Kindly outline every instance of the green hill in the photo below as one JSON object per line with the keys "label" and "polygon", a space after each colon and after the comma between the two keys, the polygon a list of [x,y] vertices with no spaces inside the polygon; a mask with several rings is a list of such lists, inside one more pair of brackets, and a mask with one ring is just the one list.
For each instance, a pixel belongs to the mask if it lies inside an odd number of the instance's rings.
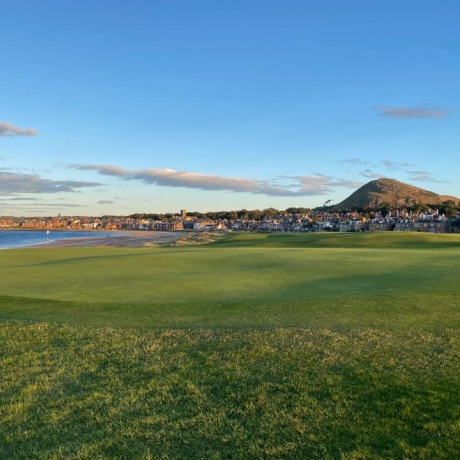
{"label": "green hill", "polygon": [[441,195],[393,179],[385,178],[381,178],[369,182],[357,190],[344,200],[334,206],[339,209],[352,209],[355,207],[374,207],[386,203],[401,205],[427,204],[432,205],[441,204],[446,201],[451,201],[458,202],[460,198],[445,195]]}

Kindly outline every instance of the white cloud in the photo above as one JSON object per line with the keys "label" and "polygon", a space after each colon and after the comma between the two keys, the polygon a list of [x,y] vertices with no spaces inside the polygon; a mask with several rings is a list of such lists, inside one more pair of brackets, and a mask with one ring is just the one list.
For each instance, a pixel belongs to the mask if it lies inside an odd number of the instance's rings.
{"label": "white cloud", "polygon": [[321,175],[305,176],[281,176],[268,180],[263,180],[221,176],[168,169],[129,170],[111,165],[72,165],[69,167],[80,170],[93,170],[102,175],[114,176],[124,180],[130,181],[134,180],[149,184],[160,186],[179,187],[209,191],[229,191],[239,193],[246,193],[261,194],[271,196],[284,196],[288,197],[301,196],[323,195],[331,192],[331,187],[355,187],[359,183],[329,177]]}
{"label": "white cloud", "polygon": [[376,179],[384,177],[384,176],[369,169],[366,169],[359,174],[362,176],[371,179]]}
{"label": "white cloud", "polygon": [[27,202],[31,202],[42,201],[38,199],[31,197],[16,197],[12,198],[8,198],[4,200],[7,201],[16,201]]}
{"label": "white cloud", "polygon": [[442,183],[446,183],[446,181],[440,180],[433,177],[432,173],[431,173],[427,171],[422,171],[414,170],[412,171],[406,171],[410,176],[409,180],[419,182],[427,182]]}
{"label": "white cloud", "polygon": [[442,108],[436,107],[398,107],[380,106],[376,106],[375,109],[383,116],[399,119],[410,119],[414,118],[433,119],[445,118],[448,116],[448,112]]}
{"label": "white cloud", "polygon": [[38,134],[37,130],[30,128],[25,128],[27,129],[17,127],[9,123],[4,122],[0,122],[0,137],[24,136],[34,136]]}
{"label": "white cloud", "polygon": [[394,171],[403,169],[409,167],[413,167],[414,165],[410,163],[404,162],[398,162],[390,160],[383,160],[382,163],[385,168],[389,170],[393,170]]}
{"label": "white cloud", "polygon": [[359,159],[361,158],[353,157],[355,158],[351,158],[344,160],[340,160],[339,162],[344,164],[357,165],[365,165],[370,164],[370,162],[365,160]]}
{"label": "white cloud", "polygon": [[74,181],[64,180],[56,180],[44,179],[36,174],[22,174],[0,171],[0,194],[4,195],[8,195],[20,193],[48,193],[75,192],[79,188],[98,186],[102,184],[95,182]]}

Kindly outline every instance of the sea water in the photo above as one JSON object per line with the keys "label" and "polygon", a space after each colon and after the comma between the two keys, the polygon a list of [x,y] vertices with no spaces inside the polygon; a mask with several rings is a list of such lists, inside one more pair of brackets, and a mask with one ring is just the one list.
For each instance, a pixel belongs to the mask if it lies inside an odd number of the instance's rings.
{"label": "sea water", "polygon": [[91,237],[100,236],[99,233],[87,231],[64,231],[30,230],[0,230],[0,249],[4,249],[22,247],[33,245],[50,243],[61,239],[74,238]]}

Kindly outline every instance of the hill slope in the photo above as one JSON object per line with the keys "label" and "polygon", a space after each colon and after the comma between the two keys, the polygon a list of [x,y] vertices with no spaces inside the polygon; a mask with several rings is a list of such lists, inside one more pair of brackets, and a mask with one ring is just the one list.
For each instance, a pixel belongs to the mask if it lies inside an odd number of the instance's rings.
{"label": "hill slope", "polygon": [[376,206],[386,202],[392,204],[413,204],[417,203],[428,204],[439,204],[451,200],[458,203],[459,198],[439,194],[392,179],[386,178],[382,178],[372,181],[364,185],[344,200],[335,206],[339,209],[352,209],[353,207]]}

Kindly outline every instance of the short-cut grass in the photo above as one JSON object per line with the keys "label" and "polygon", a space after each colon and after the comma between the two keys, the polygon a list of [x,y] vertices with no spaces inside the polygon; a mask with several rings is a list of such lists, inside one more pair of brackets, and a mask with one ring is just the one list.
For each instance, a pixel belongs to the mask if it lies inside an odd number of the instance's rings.
{"label": "short-cut grass", "polygon": [[210,245],[195,247],[143,248],[43,248],[0,251],[0,458],[16,459],[201,458],[315,458],[320,459],[455,458],[459,456],[460,376],[460,235],[387,233],[323,234],[233,234]]}

